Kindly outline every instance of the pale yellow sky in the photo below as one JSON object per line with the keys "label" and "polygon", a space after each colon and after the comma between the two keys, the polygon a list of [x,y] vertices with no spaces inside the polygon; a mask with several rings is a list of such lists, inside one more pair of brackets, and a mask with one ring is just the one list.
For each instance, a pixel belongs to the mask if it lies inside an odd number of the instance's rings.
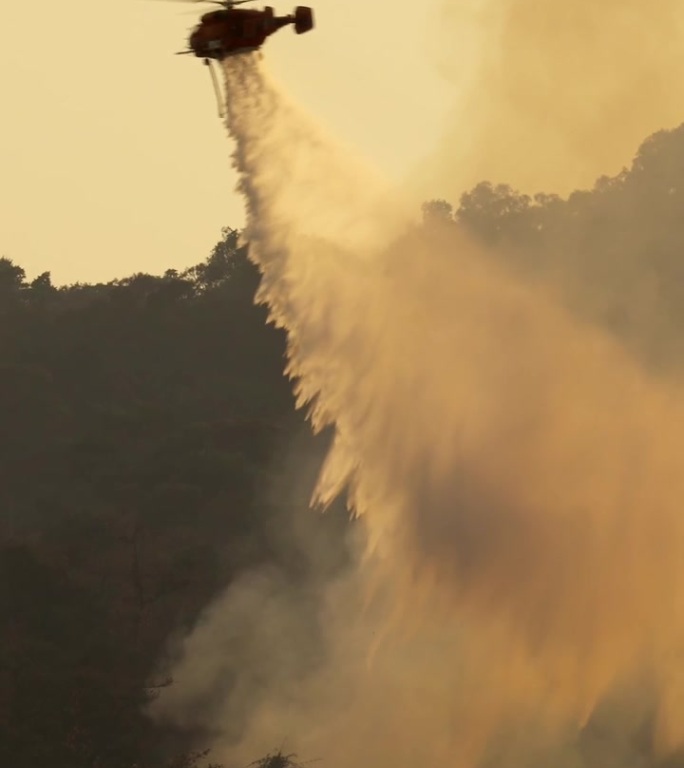
{"label": "pale yellow sky", "polygon": [[431,38],[431,56],[451,83],[452,110],[438,151],[419,170],[413,183],[430,193],[439,180],[439,194],[455,202],[463,191],[483,179],[507,183],[529,194],[544,191],[566,195],[576,188],[591,188],[600,174],[614,175],[630,164],[642,141],[657,130],[674,128],[684,122],[684,93],[678,85],[684,78],[684,3],[677,0],[449,0],[443,0]]}
{"label": "pale yellow sky", "polygon": [[[196,263],[206,257],[224,225],[240,226],[243,222],[242,203],[233,190],[235,179],[229,160],[231,148],[217,115],[208,73],[197,59],[175,56],[200,12],[209,6],[147,0],[117,0],[106,5],[89,0],[38,1],[0,3],[0,77],[2,81],[2,125],[0,136],[0,252],[25,268],[30,278],[49,269],[56,283],[105,280],[139,271],[159,272]],[[439,1],[371,0],[354,3],[328,0],[314,5],[318,28],[299,38],[287,27],[269,40],[264,50],[275,75],[306,108],[391,177],[402,178],[436,145],[451,103],[449,94],[453,87],[440,78],[426,53],[430,45],[427,32]],[[277,5],[278,12],[290,13],[294,3]]]}

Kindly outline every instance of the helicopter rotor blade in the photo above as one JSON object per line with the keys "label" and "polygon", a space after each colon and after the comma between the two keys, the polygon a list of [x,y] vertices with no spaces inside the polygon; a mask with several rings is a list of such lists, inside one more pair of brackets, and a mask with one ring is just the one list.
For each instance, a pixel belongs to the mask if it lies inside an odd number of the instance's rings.
{"label": "helicopter rotor blade", "polygon": [[[219,0],[160,0],[163,2],[168,2],[190,4],[195,5],[207,3],[213,3],[221,5],[226,5]],[[160,1],[156,0],[154,1]]]}
{"label": "helicopter rotor blade", "polygon": [[248,2],[252,2],[255,0],[162,0],[166,2],[179,2],[195,4],[206,3],[218,5],[225,8],[229,8],[236,5],[240,5]]}

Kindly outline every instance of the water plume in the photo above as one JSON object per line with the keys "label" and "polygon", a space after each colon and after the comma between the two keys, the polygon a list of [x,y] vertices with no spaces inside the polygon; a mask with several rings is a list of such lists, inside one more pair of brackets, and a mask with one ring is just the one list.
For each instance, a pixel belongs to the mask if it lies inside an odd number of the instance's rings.
{"label": "water plume", "polygon": [[329,634],[329,659],[316,676],[301,680],[294,695],[274,686],[238,745],[225,748],[234,759],[272,748],[276,735],[295,731],[302,749],[323,753],[329,765],[413,766],[417,761],[467,766],[493,759],[506,764],[516,742],[530,763],[584,726],[609,693],[646,679],[658,702],[657,746],[667,751],[681,745],[682,690],[674,674],[684,638],[684,518],[681,514],[684,400],[679,384],[650,376],[606,333],[571,316],[541,284],[524,283],[470,241],[437,223],[422,227],[379,180],[289,102],[265,72],[259,57],[238,57],[225,63],[229,131],[236,144],[234,159],[247,205],[249,251],[264,275],[257,300],[267,303],[273,320],[289,332],[288,371],[316,430],[333,425],[336,436],[316,488],[315,501],[324,505],[344,489],[367,534],[362,567],[348,581],[331,586],[322,615]]}

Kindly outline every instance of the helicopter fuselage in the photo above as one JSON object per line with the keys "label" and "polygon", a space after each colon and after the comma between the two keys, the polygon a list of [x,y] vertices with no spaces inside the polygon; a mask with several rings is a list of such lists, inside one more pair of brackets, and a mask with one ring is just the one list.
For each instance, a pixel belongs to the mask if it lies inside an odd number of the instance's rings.
{"label": "helicopter fuselage", "polygon": [[311,8],[297,7],[293,15],[275,16],[273,7],[267,7],[262,10],[231,8],[208,12],[201,17],[200,22],[190,35],[188,42],[190,51],[200,58],[221,60],[229,56],[256,50],[264,44],[266,38],[284,26],[291,24],[295,26],[295,31],[300,34],[314,27]]}

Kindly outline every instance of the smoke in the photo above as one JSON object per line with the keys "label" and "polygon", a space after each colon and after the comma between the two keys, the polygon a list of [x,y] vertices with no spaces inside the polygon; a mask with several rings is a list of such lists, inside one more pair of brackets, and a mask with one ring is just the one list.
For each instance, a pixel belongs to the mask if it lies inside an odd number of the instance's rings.
{"label": "smoke", "polygon": [[680,54],[684,43],[684,7],[676,0],[651,3],[646,0],[457,0],[441,0],[433,21],[431,55],[440,73],[454,86],[453,116],[431,163],[416,171],[416,185],[430,197],[441,196],[455,201],[464,190],[484,179],[507,184],[531,194],[541,191],[563,194],[592,185],[597,176],[618,174],[645,135],[680,123],[684,100],[677,85],[684,75],[684,62]]}
{"label": "smoke", "polygon": [[[314,500],[325,505],[345,489],[365,532],[359,570],[332,584],[322,597],[319,620],[328,650],[314,672],[300,673],[295,660],[314,651],[291,622],[297,615],[291,594],[262,611],[263,594],[276,595],[269,581],[237,585],[185,642],[179,661],[178,687],[157,712],[181,722],[207,694],[213,698],[211,722],[225,759],[245,763],[289,737],[302,757],[324,756],[326,764],[402,768],[421,763],[535,765],[550,759],[561,764],[606,764],[606,752],[637,765],[649,758],[650,742],[640,751],[616,738],[656,707],[655,747],[666,752],[681,745],[682,690],[678,677],[684,626],[684,521],[679,508],[684,491],[681,387],[648,374],[606,333],[573,317],[539,284],[525,284],[466,238],[412,221],[400,199],[284,97],[255,56],[230,58],[225,65],[229,130],[236,144],[234,159],[247,204],[250,253],[264,274],[258,297],[289,335],[288,370],[315,429],[334,426],[335,438],[319,478]],[[242,699],[254,692],[256,668],[263,697],[236,734],[233,728]],[[214,702],[221,677],[221,655],[230,654],[230,676],[247,680]],[[260,643],[260,625],[241,620],[251,608],[264,627],[288,627]],[[260,652],[229,641],[237,622]]]}

